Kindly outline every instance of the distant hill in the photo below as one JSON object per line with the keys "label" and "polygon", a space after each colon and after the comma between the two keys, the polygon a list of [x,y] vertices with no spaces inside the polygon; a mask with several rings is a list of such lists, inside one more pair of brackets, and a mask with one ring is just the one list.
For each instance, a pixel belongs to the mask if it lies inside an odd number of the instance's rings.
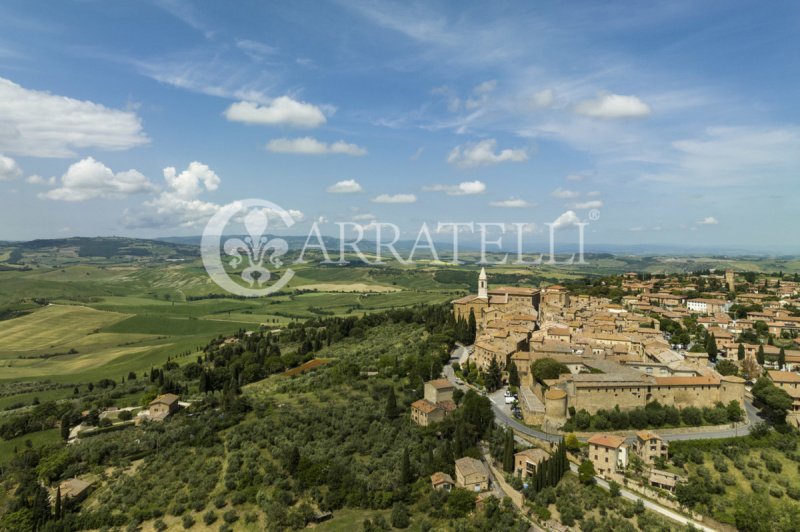
{"label": "distant hill", "polygon": [[11,251],[5,262],[9,264],[21,264],[31,259],[42,261],[55,257],[79,259],[111,259],[128,260],[136,258],[183,259],[197,258],[199,254],[196,246],[152,240],[121,237],[73,237],[57,239],[41,239],[24,242],[14,242],[0,243],[0,247]]}

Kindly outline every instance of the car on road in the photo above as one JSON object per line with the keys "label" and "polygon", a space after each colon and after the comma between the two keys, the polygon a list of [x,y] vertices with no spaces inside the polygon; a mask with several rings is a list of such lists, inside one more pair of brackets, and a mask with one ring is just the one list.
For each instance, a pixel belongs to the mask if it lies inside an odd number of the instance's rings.
{"label": "car on road", "polygon": [[464,382],[460,379],[456,379],[455,382],[458,385],[464,385]]}

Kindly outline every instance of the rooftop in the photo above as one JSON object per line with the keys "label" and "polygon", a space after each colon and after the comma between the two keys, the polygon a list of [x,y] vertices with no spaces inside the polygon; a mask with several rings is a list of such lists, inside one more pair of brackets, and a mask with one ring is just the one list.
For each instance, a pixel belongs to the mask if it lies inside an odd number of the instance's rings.
{"label": "rooftop", "polygon": [[591,437],[588,441],[589,444],[594,445],[615,449],[621,447],[625,442],[625,438],[619,436],[613,435],[603,434],[599,434]]}

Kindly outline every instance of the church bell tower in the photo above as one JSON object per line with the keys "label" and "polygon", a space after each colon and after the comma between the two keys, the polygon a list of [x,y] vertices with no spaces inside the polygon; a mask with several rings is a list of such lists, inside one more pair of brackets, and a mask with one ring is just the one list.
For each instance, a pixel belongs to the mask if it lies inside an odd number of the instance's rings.
{"label": "church bell tower", "polygon": [[484,299],[488,299],[488,291],[487,276],[484,268],[482,268],[479,276],[478,285],[478,297]]}

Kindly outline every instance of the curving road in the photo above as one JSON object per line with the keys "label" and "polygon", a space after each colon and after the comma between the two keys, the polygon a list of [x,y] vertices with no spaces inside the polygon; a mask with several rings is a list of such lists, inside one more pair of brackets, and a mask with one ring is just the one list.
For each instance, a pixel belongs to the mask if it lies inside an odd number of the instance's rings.
{"label": "curving road", "polygon": [[[757,411],[750,401],[745,400],[745,411],[750,423],[723,430],[712,430],[679,434],[666,434],[662,436],[665,441],[672,441],[702,439],[717,439],[744,436],[750,432],[751,427],[761,419],[758,415]],[[499,403],[502,399],[502,390],[490,396],[496,423],[503,426],[511,426],[515,431],[549,442],[559,442],[563,435],[548,433],[525,425],[508,414]],[[466,383],[458,384],[451,364],[461,358],[467,351],[466,346],[458,345],[451,354],[450,364],[445,365],[443,372],[445,377],[457,387],[463,390],[471,388],[477,390]],[[628,437],[631,441],[636,437],[632,435]],[[588,438],[583,437],[579,440],[584,441]]]}

